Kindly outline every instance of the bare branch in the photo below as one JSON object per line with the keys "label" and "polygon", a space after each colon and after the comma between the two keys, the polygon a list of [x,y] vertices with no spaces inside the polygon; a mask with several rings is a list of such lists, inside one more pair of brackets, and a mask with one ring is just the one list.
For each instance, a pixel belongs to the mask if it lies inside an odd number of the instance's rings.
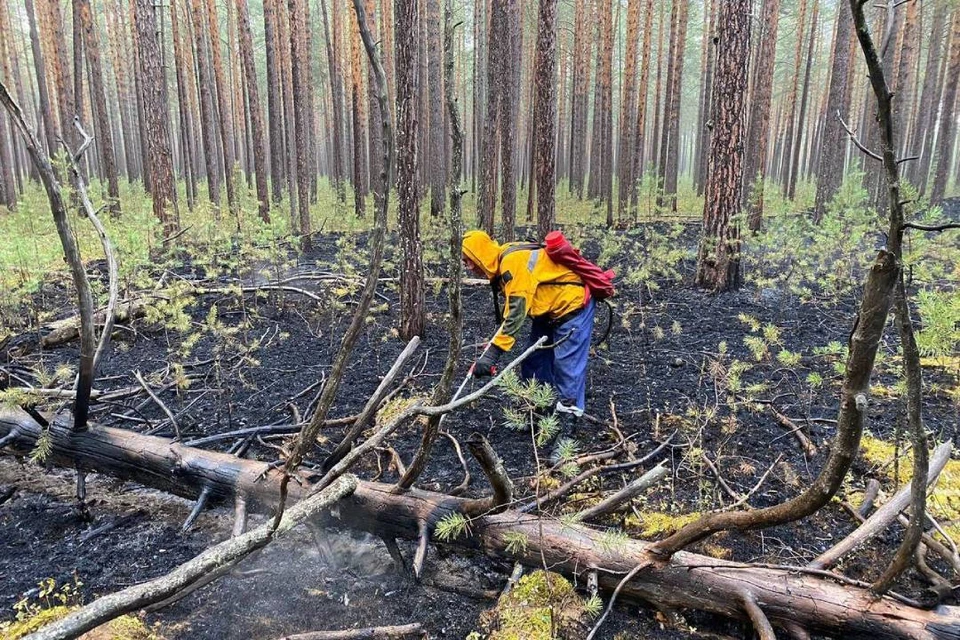
{"label": "bare branch", "polygon": [[865,154],[872,159],[882,162],[883,160],[882,156],[866,148],[860,141],[856,135],[843,119],[839,110],[835,113],[837,119],[848,134],[850,140]]}
{"label": "bare branch", "polygon": [[960,223],[947,223],[940,225],[925,225],[917,223],[904,223],[901,227],[901,229],[914,229],[935,232],[940,232],[952,229],[960,229]]}

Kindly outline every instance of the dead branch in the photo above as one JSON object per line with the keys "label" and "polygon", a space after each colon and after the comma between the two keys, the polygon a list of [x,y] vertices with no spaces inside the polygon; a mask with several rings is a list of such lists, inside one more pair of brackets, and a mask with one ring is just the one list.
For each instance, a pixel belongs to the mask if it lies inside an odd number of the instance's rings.
{"label": "dead branch", "polygon": [[592,467],[558,487],[545,494],[534,501],[521,506],[517,510],[524,513],[529,513],[557,500],[568,494],[573,488],[585,480],[598,474],[632,469],[642,465],[655,457],[670,444],[676,433],[675,431],[651,453],[638,460],[612,465]]}
{"label": "dead branch", "polygon": [[211,573],[228,569],[245,557],[353,492],[357,485],[357,479],[352,476],[345,476],[338,479],[326,490],[303,501],[288,510],[276,530],[268,522],[245,534],[225,541],[209,549],[165,575],[102,597],[60,620],[44,627],[26,638],[29,640],[70,640],[123,614],[138,610],[148,605],[171,597]]}
{"label": "dead branch", "polygon": [[405,347],[381,381],[374,393],[369,399],[355,421],[342,439],[340,443],[323,462],[323,470],[328,470],[342,460],[362,431],[368,427],[377,409],[402,368],[419,346],[420,340],[419,336],[414,336]]}
{"label": "dead branch", "polygon": [[641,570],[649,566],[649,563],[642,563],[637,565],[626,574],[618,583],[603,614],[591,630],[586,640],[592,640],[601,627],[611,611],[619,594],[625,585]]}
{"label": "dead branch", "polygon": [[802,429],[788,417],[781,413],[771,405],[766,406],[778,423],[789,431],[797,440],[807,456],[811,458],[815,457],[817,453],[817,448]]}
{"label": "dead branch", "polygon": [[776,640],[776,635],[769,620],[758,604],[755,596],[747,590],[742,594],[743,606],[755,628],[760,640]]}
{"label": "dead branch", "polygon": [[577,514],[577,519],[581,521],[592,520],[616,511],[619,507],[635,498],[669,474],[669,470],[662,462],[622,489],[593,507],[583,510]]}
{"label": "dead branch", "polygon": [[389,626],[339,631],[317,631],[293,635],[285,636],[279,640],[394,640],[411,637],[427,637],[420,622],[406,625],[398,626]]}
{"label": "dead branch", "polygon": [[501,511],[512,502],[513,490],[513,485],[505,468],[502,461],[485,437],[474,431],[467,440],[468,449],[480,465],[493,489],[492,497],[466,502],[464,512],[470,516]]}
{"label": "dead branch", "polygon": [[714,475],[723,489],[733,500],[738,501],[742,499],[742,496],[731,488],[722,476],[719,470],[704,452],[701,456],[701,460],[704,462]]}
{"label": "dead branch", "polygon": [[467,463],[464,457],[459,443],[457,439],[446,431],[440,433],[450,440],[459,461],[460,461],[464,475],[463,479],[459,485],[450,491],[450,495],[458,496],[465,492],[470,485],[471,477]]}
{"label": "dead branch", "polygon": [[83,129],[78,118],[74,119],[74,126],[85,141],[75,156],[71,168],[75,182],[86,217],[90,220],[96,231],[100,240],[108,267],[108,301],[106,309],[103,314],[104,320],[99,340],[94,354],[92,367],[95,373],[104,354],[108,348],[114,323],[114,316],[119,294],[119,273],[118,263],[111,243],[104,227],[98,217],[89,197],[85,181],[77,165],[81,156],[94,139]]}
{"label": "dead branch", "polygon": [[[870,539],[888,527],[891,522],[897,518],[898,514],[910,504],[911,486],[906,484],[898,493],[867,519],[856,530],[808,564],[808,568],[825,569],[835,565],[837,561],[857,546]],[[933,486],[949,459],[952,448],[951,444],[946,443],[939,446],[934,452],[925,486]]]}
{"label": "dead branch", "polygon": [[925,225],[917,223],[908,223],[903,224],[901,228],[904,229],[914,229],[935,232],[940,232],[951,229],[960,229],[960,223],[947,223],[939,225]]}
{"label": "dead branch", "polygon": [[150,387],[144,379],[139,371],[134,371],[134,377],[143,389],[150,397],[153,401],[164,413],[170,421],[175,433],[176,441],[181,439],[179,426],[174,415],[167,406]]}
{"label": "dead branch", "polygon": [[872,477],[868,482],[867,486],[865,490],[863,500],[857,512],[862,518],[866,518],[869,513],[872,510],[880,489],[880,485],[879,481]]}
{"label": "dead branch", "polygon": [[208,485],[203,488],[194,506],[181,527],[181,532],[185,532],[189,530],[196,519],[206,506],[212,491],[212,487]]}
{"label": "dead branch", "polygon": [[836,118],[847,133],[850,139],[861,152],[873,159],[879,161],[883,162],[883,157],[864,146],[854,132],[843,119],[839,110],[836,113]]}
{"label": "dead branch", "polygon": [[760,488],[763,484],[768,476],[782,459],[784,455],[780,454],[777,458],[768,468],[753,487],[736,502],[728,508],[733,509],[746,505],[748,509],[751,508],[747,502]]}

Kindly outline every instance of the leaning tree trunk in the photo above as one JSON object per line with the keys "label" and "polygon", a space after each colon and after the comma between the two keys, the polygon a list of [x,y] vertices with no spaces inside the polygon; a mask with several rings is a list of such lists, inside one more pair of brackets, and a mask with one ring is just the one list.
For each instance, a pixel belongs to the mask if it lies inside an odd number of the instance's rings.
{"label": "leaning tree trunk", "polygon": [[[757,603],[772,624],[845,638],[942,640],[960,638],[960,608],[943,606],[931,611],[916,608],[890,597],[879,597],[832,574],[793,568],[743,564],[679,551],[667,563],[650,565],[624,584],[618,597],[670,609],[693,608],[745,620],[745,607]],[[86,432],[72,434],[54,423],[50,430],[52,448],[47,462],[71,467],[75,464],[192,499],[207,491],[211,505],[242,497],[248,510],[268,514],[276,505],[281,472],[271,471],[266,463],[238,458],[224,453],[210,452],[125,430],[93,426]],[[650,560],[649,543],[631,539],[612,547],[601,530],[508,510],[470,518],[470,536],[452,541],[453,548],[476,550],[536,568],[546,562],[553,570],[586,581],[594,571],[603,589],[612,591],[626,573]],[[392,485],[360,481],[352,496],[339,503],[339,523],[387,538],[419,539],[423,530],[431,535],[437,522],[452,514],[469,511],[470,501],[439,493],[414,489],[397,494]],[[21,410],[0,410],[0,444],[21,452],[32,450],[43,428]],[[311,493],[314,476],[306,475],[301,484],[290,483],[288,501],[293,504]],[[517,538],[527,542],[518,548]]]}

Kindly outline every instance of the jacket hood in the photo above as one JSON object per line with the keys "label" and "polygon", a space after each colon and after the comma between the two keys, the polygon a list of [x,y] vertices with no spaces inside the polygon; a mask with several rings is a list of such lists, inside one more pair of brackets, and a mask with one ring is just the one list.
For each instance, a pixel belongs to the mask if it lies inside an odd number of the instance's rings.
{"label": "jacket hood", "polygon": [[465,233],[462,244],[462,254],[481,268],[488,279],[494,278],[498,272],[501,246],[485,232],[481,230],[473,230]]}

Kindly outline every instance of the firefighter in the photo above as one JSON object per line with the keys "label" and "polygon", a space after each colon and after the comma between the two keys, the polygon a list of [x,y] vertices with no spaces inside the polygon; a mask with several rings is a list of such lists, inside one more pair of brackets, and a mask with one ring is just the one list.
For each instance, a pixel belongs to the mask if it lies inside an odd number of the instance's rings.
{"label": "firefighter", "polygon": [[473,372],[476,377],[492,376],[503,353],[512,349],[528,316],[533,320],[528,346],[546,335],[548,343],[557,343],[554,348],[534,351],[521,365],[521,379],[533,378],[553,386],[559,399],[554,410],[560,424],[559,438],[570,436],[585,407],[586,373],[596,303],[587,293],[580,277],[569,268],[555,263],[539,245],[527,243],[499,244],[483,231],[475,230],[466,233],[462,243],[463,265],[471,272],[490,281],[495,290],[504,294],[503,320],[494,338],[474,364]]}

